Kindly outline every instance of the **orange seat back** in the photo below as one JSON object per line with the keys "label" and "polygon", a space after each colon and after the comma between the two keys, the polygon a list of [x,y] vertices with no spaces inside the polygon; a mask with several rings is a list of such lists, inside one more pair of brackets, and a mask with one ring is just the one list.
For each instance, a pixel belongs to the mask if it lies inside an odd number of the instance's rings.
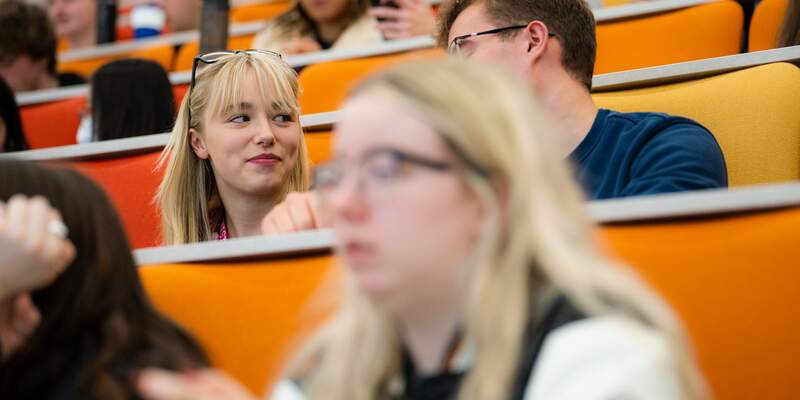
{"label": "orange seat back", "polygon": [[138,248],[156,246],[161,242],[160,218],[157,207],[153,202],[153,197],[163,177],[163,170],[154,171],[155,164],[161,150],[140,154],[103,159],[72,162],[71,166],[84,173],[90,177],[106,191],[121,218],[132,248]]}
{"label": "orange seat back", "polygon": [[663,295],[680,316],[691,337],[703,372],[716,398],[729,400],[740,399],[797,399],[797,380],[800,369],[800,314],[796,311],[800,300],[800,207],[788,209],[663,222],[622,224],[604,227],[602,234],[612,250],[635,269],[658,292]]}
{"label": "orange seat back", "polygon": [[402,61],[427,58],[443,57],[446,52],[437,48],[431,48],[417,51],[329,62],[311,65],[302,70],[299,76],[302,92],[299,98],[302,114],[311,114],[338,110],[349,90],[357,81],[366,76],[381,69]]}
{"label": "orange seat back", "polygon": [[757,51],[777,48],[780,31],[788,5],[788,0],[763,0],[755,7],[750,26],[748,51]]}
{"label": "orange seat back", "polygon": [[158,45],[133,51],[129,53],[117,54],[109,56],[63,62],[58,64],[58,71],[63,73],[68,72],[76,73],[89,79],[93,73],[103,65],[109,62],[121,59],[134,58],[140,58],[154,61],[161,65],[167,71],[171,70],[175,51],[172,45],[168,44],[166,45]]}
{"label": "orange seat back", "polygon": [[[174,71],[191,71],[193,64],[194,57],[198,55],[199,49],[199,44],[196,40],[182,45],[175,58]],[[252,44],[255,34],[249,35],[230,37],[228,41],[228,50],[244,50],[252,48]]]}
{"label": "orange seat back", "polygon": [[28,145],[32,149],[38,149],[42,148],[75,144],[77,131],[80,124],[81,114],[87,110],[86,98],[81,96],[74,98],[46,103],[24,106],[20,110],[22,123]]}
{"label": "orange seat back", "polygon": [[305,133],[305,140],[308,151],[308,156],[312,166],[326,162],[330,159],[332,135],[331,131],[313,131]]}
{"label": "orange seat back", "polygon": [[291,4],[290,1],[281,0],[269,2],[245,5],[234,8],[230,11],[230,18],[231,22],[239,23],[243,23],[259,21],[265,21],[274,17],[288,10]]}
{"label": "orange seat back", "polygon": [[594,73],[599,74],[730,55],[739,53],[743,26],[743,12],[739,4],[731,0],[723,0],[718,2],[696,6],[675,11],[632,19],[597,24],[597,56]]}
{"label": "orange seat back", "polygon": [[235,377],[254,393],[262,394],[282,373],[284,366],[291,358],[300,343],[309,338],[330,315],[338,304],[340,285],[339,269],[332,262],[332,256],[322,255],[249,262],[182,264],[144,266],[139,269],[145,288],[158,308],[191,331],[207,351],[214,365]]}

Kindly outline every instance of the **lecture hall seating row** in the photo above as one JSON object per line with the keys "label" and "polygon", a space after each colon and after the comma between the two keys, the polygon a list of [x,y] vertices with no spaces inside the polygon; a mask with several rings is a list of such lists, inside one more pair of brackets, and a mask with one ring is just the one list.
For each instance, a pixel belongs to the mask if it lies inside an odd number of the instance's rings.
{"label": "lecture hall seating row", "polygon": [[[711,130],[722,148],[728,170],[730,185],[734,187],[765,183],[792,181],[800,179],[800,107],[800,69],[786,62],[773,62],[780,54],[786,61],[800,59],[800,47],[774,50],[760,55],[774,54],[771,60],[762,65],[750,55],[741,55],[650,69],[595,76],[595,100],[599,106],[624,111],[658,111],[693,118]],[[65,160],[95,178],[108,192],[121,215],[133,246],[137,248],[155,245],[158,241],[158,213],[150,202],[163,172],[153,170],[155,161],[167,138],[164,134],[162,144],[140,147],[137,153],[119,153],[120,143],[139,142],[142,138],[127,139],[123,142],[105,142],[38,150],[2,156],[56,161]],[[335,116],[322,114],[324,123],[308,126],[306,138],[312,163],[320,163],[328,159],[330,150],[330,124],[335,122]],[[104,152],[83,153],[78,157],[62,151],[88,149],[110,149],[110,155]],[[725,72],[736,66],[747,68],[731,72]],[[707,76],[693,80],[693,76],[702,72]]]}
{"label": "lecture hall seating row", "polygon": [[[703,372],[715,398],[730,400],[768,399],[787,400],[796,398],[796,379],[800,364],[800,319],[794,306],[800,302],[798,258],[800,241],[800,183],[752,188],[689,193],[589,203],[588,208],[599,227],[599,238],[609,253],[628,265],[673,307],[685,326]],[[339,307],[342,272],[334,257],[326,252],[332,242],[328,231],[316,231],[268,238],[248,238],[231,241],[135,251],[145,286],[157,307],[194,332],[209,353],[214,365],[237,378],[255,393],[263,393],[273,383],[292,354]]]}

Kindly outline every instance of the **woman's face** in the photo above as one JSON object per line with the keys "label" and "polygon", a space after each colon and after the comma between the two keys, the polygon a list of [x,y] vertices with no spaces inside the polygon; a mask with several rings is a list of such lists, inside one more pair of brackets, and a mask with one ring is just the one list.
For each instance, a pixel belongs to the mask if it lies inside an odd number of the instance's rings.
{"label": "woman's face", "polygon": [[330,216],[336,233],[337,251],[353,275],[359,287],[390,314],[405,315],[435,304],[451,303],[462,295],[470,257],[479,234],[483,209],[476,195],[468,189],[455,170],[454,158],[439,135],[423,120],[398,100],[387,94],[369,92],[352,98],[345,106],[334,137],[334,161],[329,165],[339,165],[343,174],[338,185],[319,189],[325,210]]}
{"label": "woman's face", "polygon": [[[299,123],[290,110],[281,108],[277,102],[265,101],[257,85],[243,85],[242,103],[237,105],[228,105],[221,115],[212,115],[205,113],[202,118],[202,133],[190,128],[191,145],[198,158],[210,160],[215,176],[217,187],[222,195],[245,196],[263,196],[265,201],[281,191],[298,162],[298,148],[302,133]],[[274,91],[270,89],[271,94],[265,97],[275,99]],[[256,82],[253,77],[246,82]]]}
{"label": "woman's face", "polygon": [[300,0],[300,4],[313,21],[319,23],[324,23],[333,22],[343,18],[346,13],[350,3],[353,0]]}
{"label": "woman's face", "polygon": [[51,0],[50,6],[48,11],[51,19],[54,25],[58,36],[67,38],[79,35],[86,30],[89,29],[95,25],[96,5],[96,0]]}

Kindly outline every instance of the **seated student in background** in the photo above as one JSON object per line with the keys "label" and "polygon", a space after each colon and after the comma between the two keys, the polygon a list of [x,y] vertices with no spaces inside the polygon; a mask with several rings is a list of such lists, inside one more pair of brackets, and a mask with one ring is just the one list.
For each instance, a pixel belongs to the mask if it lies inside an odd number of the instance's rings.
{"label": "seated student in background", "polygon": [[[9,218],[0,229],[29,230],[31,226],[23,227],[26,216],[20,215],[14,197],[20,194],[30,197],[40,196],[47,200],[63,219],[62,233],[74,246],[74,258],[59,277],[49,284],[37,289],[31,284],[18,285],[1,309],[8,314],[0,322],[3,333],[3,358],[0,362],[0,391],[5,399],[135,399],[131,385],[135,372],[147,366],[181,370],[209,365],[198,344],[181,328],[157,312],[144,292],[122,225],[103,191],[87,178],[71,170],[53,168],[16,160],[2,160],[0,164],[0,201],[7,204],[3,211]],[[48,252],[43,241],[26,244]],[[25,321],[11,326],[7,321]],[[19,314],[8,315],[9,309]],[[72,256],[68,250],[63,257]],[[64,266],[57,266],[55,274]],[[31,225],[42,227],[32,221]]]}
{"label": "seated student in background", "polygon": [[[622,113],[595,107],[590,91],[596,51],[595,24],[592,12],[582,0],[460,0],[444,2],[440,10],[439,42],[454,54],[502,66],[514,73],[539,96],[545,112],[554,122],[561,132],[555,149],[577,166],[577,176],[589,199],[603,199],[723,187],[727,187],[727,171],[721,149],[710,132],[692,120],[660,113]],[[312,194],[291,194],[285,203],[278,205],[263,221],[263,233],[271,234],[323,227],[325,219],[319,217]]]}
{"label": "seated student in background", "polygon": [[25,138],[21,121],[20,112],[16,102],[14,94],[0,77],[0,152],[10,152],[27,150],[28,147]]}
{"label": "seated student in background", "polygon": [[104,65],[95,72],[91,79],[90,99],[91,111],[82,118],[77,135],[77,143],[115,139],[167,132],[172,128],[175,114],[174,96],[167,72],[156,62],[140,59],[127,59],[114,61]]}
{"label": "seated student in background", "polygon": [[48,75],[48,59],[55,56],[56,48],[56,40],[52,25],[45,12],[36,6],[27,4],[20,0],[2,0],[0,4],[0,76],[14,92],[22,92],[36,90],[40,88],[42,80]]}
{"label": "seated student in background", "polygon": [[260,234],[260,221],[274,205],[280,203],[289,192],[308,190],[308,166],[307,151],[301,126],[297,97],[299,89],[296,72],[276,53],[252,50],[248,51],[211,53],[196,58],[190,89],[183,101],[169,142],[161,155],[161,163],[167,162],[166,173],[156,196],[162,215],[163,241],[167,244],[181,244],[218,239],[241,237]]}
{"label": "seated student in background", "polygon": [[96,17],[96,0],[50,0],[48,12],[56,31],[58,38],[64,42],[64,46],[69,49],[73,49],[96,46],[97,40]]}
{"label": "seated student in background", "polygon": [[[691,399],[704,390],[678,322],[669,310],[626,269],[605,258],[594,245],[593,229],[584,211],[582,197],[562,157],[553,150],[552,131],[532,98],[504,73],[475,64],[452,59],[402,65],[360,84],[345,105],[334,138],[332,161],[317,168],[315,184],[336,234],[336,254],[346,271],[342,307],[330,325],[303,352],[288,380],[279,383],[271,398],[278,400],[313,399],[539,399]],[[148,370],[142,374],[138,385],[147,399],[231,399],[243,391],[221,375],[205,373],[187,376]]]}
{"label": "seated student in background", "polygon": [[383,41],[381,34],[376,25],[377,21],[367,14],[369,0],[330,0],[326,1],[296,0],[289,10],[270,21],[265,28],[255,38],[253,44],[255,48],[278,51],[284,54],[296,54],[331,49],[359,48]]}
{"label": "seated student in background", "polygon": [[560,128],[559,147],[577,166],[578,177],[591,200],[723,187],[727,187],[727,172],[721,149],[710,132],[692,120],[660,113],[621,113],[596,107],[590,94],[596,50],[595,23],[592,12],[582,0],[459,0],[445,2],[440,11],[439,43],[453,54],[501,65],[525,80],[542,101],[545,110]]}

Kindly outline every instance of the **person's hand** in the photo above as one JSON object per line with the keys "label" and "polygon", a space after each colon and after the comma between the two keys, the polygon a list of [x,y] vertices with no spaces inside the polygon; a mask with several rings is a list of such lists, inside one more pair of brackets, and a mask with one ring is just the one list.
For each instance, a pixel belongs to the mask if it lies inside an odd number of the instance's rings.
{"label": "person's hand", "polygon": [[[377,27],[383,34],[384,38],[391,40],[401,39],[424,35],[434,35],[436,27],[435,18],[428,0],[394,0],[400,8],[385,7],[371,7],[368,12],[370,16],[379,20]],[[385,4],[387,0],[382,0],[382,4]]]}
{"label": "person's hand", "polygon": [[29,293],[27,293],[17,295],[5,300],[0,301],[0,356],[0,360],[5,359],[18,348],[37,327],[41,319],[40,313],[33,303]]}
{"label": "person's hand", "polygon": [[294,232],[328,227],[329,223],[322,213],[318,196],[313,192],[293,192],[288,194],[285,200],[281,203],[275,206],[264,218],[261,225],[263,234],[269,235]]}
{"label": "person's hand", "polygon": [[27,198],[21,195],[15,195],[5,204],[0,203],[0,264],[0,300],[5,300],[15,295],[45,286],[55,280],[74,258],[76,251],[74,247],[66,238],[65,228],[58,212],[50,207],[49,203],[42,197]]}
{"label": "person's hand", "polygon": [[315,41],[309,38],[305,37],[299,37],[293,39],[287,43],[282,46],[282,53],[286,55],[291,55],[312,52],[320,51],[321,49],[320,45]]}
{"label": "person's hand", "polygon": [[156,369],[148,369],[139,373],[136,382],[136,388],[142,397],[149,400],[253,400],[257,399],[247,389],[230,377],[220,372],[212,370],[203,370],[179,373]]}

